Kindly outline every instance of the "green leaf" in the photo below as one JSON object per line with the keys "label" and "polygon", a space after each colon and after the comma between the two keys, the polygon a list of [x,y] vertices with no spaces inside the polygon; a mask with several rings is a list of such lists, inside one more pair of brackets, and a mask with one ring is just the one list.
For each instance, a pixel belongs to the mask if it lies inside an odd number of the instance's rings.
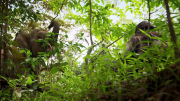
{"label": "green leaf", "polygon": [[66,38],[68,38],[68,35],[65,35]]}
{"label": "green leaf", "polygon": [[45,40],[41,39],[39,39],[34,42],[43,42]]}
{"label": "green leaf", "polygon": [[6,77],[4,77],[0,75],[1,78],[7,81]]}
{"label": "green leaf", "polygon": [[104,6],[104,0],[101,0],[103,4]]}
{"label": "green leaf", "polygon": [[27,52],[27,57],[30,57],[32,54],[29,49]]}
{"label": "green leaf", "polygon": [[30,76],[29,76],[27,80],[27,84],[31,84],[30,85],[32,84],[32,80]]}
{"label": "green leaf", "polygon": [[85,35],[83,34],[85,33],[81,33],[81,36]]}
{"label": "green leaf", "polygon": [[61,40],[60,42],[60,46],[64,47],[63,46],[64,44]]}
{"label": "green leaf", "polygon": [[45,67],[46,67],[45,61],[42,59],[41,62],[42,66]]}
{"label": "green leaf", "polygon": [[68,65],[68,62],[63,62],[65,63],[61,63],[61,66],[65,66]]}
{"label": "green leaf", "polygon": [[144,34],[151,38],[151,36],[146,32],[140,29],[139,29],[142,33],[143,31],[143,35]]}
{"label": "green leaf", "polygon": [[41,55],[46,53],[44,52],[38,52],[38,54],[42,54]]}
{"label": "green leaf", "polygon": [[20,50],[20,53],[24,53],[26,51],[24,50]]}
{"label": "green leaf", "polygon": [[24,61],[29,62],[31,61],[31,58],[28,58]]}
{"label": "green leaf", "polygon": [[55,74],[59,72],[59,68],[55,67],[53,67],[50,72],[50,74]]}

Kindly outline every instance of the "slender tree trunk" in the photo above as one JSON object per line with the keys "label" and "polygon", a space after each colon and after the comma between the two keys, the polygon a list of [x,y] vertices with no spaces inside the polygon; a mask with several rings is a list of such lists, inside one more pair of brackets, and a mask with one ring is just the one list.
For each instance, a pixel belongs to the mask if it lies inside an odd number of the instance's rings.
{"label": "slender tree trunk", "polygon": [[[2,72],[1,73],[2,67],[2,56],[1,58],[2,54],[2,51],[1,53],[2,48],[2,44],[0,44],[0,75],[3,75],[1,74]],[[0,43],[2,43],[2,32],[3,34],[2,28],[2,24],[0,24]],[[1,7],[0,9],[0,15],[4,14],[3,13],[3,9]],[[1,0],[0,2],[0,7],[4,6],[3,5],[3,2]],[[0,22],[2,22],[2,19],[0,19]]]}
{"label": "slender tree trunk", "polygon": [[2,31],[2,36],[3,34],[2,39],[4,40],[0,43],[3,43],[0,45],[3,45],[3,50],[2,48],[3,52],[2,55],[3,53],[3,60],[2,58],[3,64],[2,62],[3,67],[2,68],[4,69],[0,69],[4,71],[2,72],[4,76],[8,77],[7,76],[7,58],[6,43],[6,37],[8,25],[8,18],[7,20],[8,12],[8,0],[3,0],[2,5],[2,24],[3,22],[2,28],[3,26]]}
{"label": "slender tree trunk", "polygon": [[174,45],[174,51],[176,60],[177,59],[180,57],[180,52],[177,45],[177,39],[174,31],[173,24],[171,20],[170,12],[169,7],[168,0],[164,0],[166,6],[167,18],[169,28],[171,37],[171,41],[172,41]]}
{"label": "slender tree trunk", "polygon": [[8,28],[8,8],[9,0],[6,0],[5,3],[6,3],[5,10],[5,15],[6,19],[4,20],[5,22],[5,27],[4,40],[5,41],[4,44],[4,65],[5,63],[4,68],[6,68],[6,74],[7,76],[7,71],[8,73],[7,68],[7,49],[6,51],[7,47],[6,49],[7,43],[6,45],[7,41],[7,37],[6,39]]}
{"label": "slender tree trunk", "polygon": [[90,2],[90,35],[91,47],[93,45],[92,34],[92,18],[91,20],[92,16],[92,5],[91,0],[89,0]]}
{"label": "slender tree trunk", "polygon": [[[91,46],[92,46],[88,51],[86,56],[87,56],[91,53],[93,49],[93,45],[92,34],[92,18],[91,20],[92,16],[92,7],[91,0],[89,0],[90,4],[90,36]],[[85,59],[86,72],[89,72],[87,71],[88,69],[88,58]]]}
{"label": "slender tree trunk", "polygon": [[150,21],[151,17],[150,19],[151,14],[150,5],[150,0],[148,0],[148,5],[149,13],[149,17],[148,21],[150,22]]}

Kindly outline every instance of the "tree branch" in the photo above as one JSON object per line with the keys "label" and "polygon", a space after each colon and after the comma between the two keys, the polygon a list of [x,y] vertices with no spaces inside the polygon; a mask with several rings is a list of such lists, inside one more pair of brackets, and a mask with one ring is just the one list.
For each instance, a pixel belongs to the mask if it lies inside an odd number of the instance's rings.
{"label": "tree branch", "polygon": [[156,11],[149,13],[152,14],[160,10],[163,6],[161,7],[160,8],[155,10]]}
{"label": "tree branch", "polygon": [[[107,49],[109,47],[122,38],[123,37],[120,37],[106,47]],[[103,49],[100,53],[95,56],[97,60],[97,57],[105,50]]]}
{"label": "tree branch", "polygon": [[61,5],[61,7],[59,11],[59,13],[57,13],[56,17],[54,17],[52,21],[57,18],[58,14],[59,14],[63,7],[64,4],[65,6],[65,1],[67,0],[64,0]]}

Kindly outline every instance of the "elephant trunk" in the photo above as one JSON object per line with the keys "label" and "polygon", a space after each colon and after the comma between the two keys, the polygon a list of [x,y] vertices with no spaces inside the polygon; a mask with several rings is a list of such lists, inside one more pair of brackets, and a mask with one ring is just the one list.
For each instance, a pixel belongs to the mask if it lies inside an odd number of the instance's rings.
{"label": "elephant trunk", "polygon": [[56,39],[56,43],[57,41],[60,28],[59,27],[59,23],[56,21],[52,21],[50,25],[48,27],[49,29],[53,27],[53,31],[51,32],[55,33],[55,35],[53,38],[52,34],[51,37],[52,39],[55,38]]}

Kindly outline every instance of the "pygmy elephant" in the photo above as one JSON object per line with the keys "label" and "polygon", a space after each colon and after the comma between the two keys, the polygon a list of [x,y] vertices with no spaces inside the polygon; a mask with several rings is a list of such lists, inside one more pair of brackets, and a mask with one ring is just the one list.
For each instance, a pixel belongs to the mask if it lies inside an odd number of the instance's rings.
{"label": "pygmy elephant", "polygon": [[[36,57],[38,56],[38,52],[47,52],[45,51],[50,50],[51,47],[52,49],[52,45],[51,41],[47,43],[47,46],[43,47],[42,46],[45,41],[41,42],[40,42],[35,41],[39,39],[44,40],[46,40],[44,39],[49,37],[47,35],[50,33],[46,30],[40,29],[34,29],[30,34],[24,33],[26,32],[21,31],[18,33],[17,34],[15,40],[19,45],[18,44],[19,48],[24,48],[29,49],[32,53],[32,57]],[[59,23],[56,21],[52,21],[48,28],[49,28],[49,29],[53,27],[53,31],[51,32],[55,33],[59,33]],[[58,34],[56,34],[54,38],[51,34],[50,38],[53,38],[51,39],[55,38],[57,43]]]}
{"label": "pygmy elephant", "polygon": [[[57,42],[58,35],[60,27],[59,29],[59,23],[56,21],[52,21],[50,25],[48,27],[49,29],[53,27],[53,31],[51,32],[56,33],[53,37],[53,35],[47,35],[50,33],[46,30],[40,29],[35,29],[29,34],[22,31],[20,31],[17,33],[14,41],[18,43],[18,47],[21,48],[30,50],[32,53],[31,57],[36,57],[38,56],[38,52],[46,52],[50,50],[52,50],[52,44],[53,46],[52,41],[45,41],[46,38],[51,38],[51,39],[56,41]],[[40,68],[38,66],[38,69],[35,74],[39,74],[39,72]],[[27,54],[23,53],[23,57],[26,57],[26,55]],[[47,45],[42,47],[42,46],[45,42]],[[41,42],[37,42],[38,39],[41,39]],[[30,67],[32,71],[32,67],[30,65]],[[33,72],[35,72],[34,70]]]}

